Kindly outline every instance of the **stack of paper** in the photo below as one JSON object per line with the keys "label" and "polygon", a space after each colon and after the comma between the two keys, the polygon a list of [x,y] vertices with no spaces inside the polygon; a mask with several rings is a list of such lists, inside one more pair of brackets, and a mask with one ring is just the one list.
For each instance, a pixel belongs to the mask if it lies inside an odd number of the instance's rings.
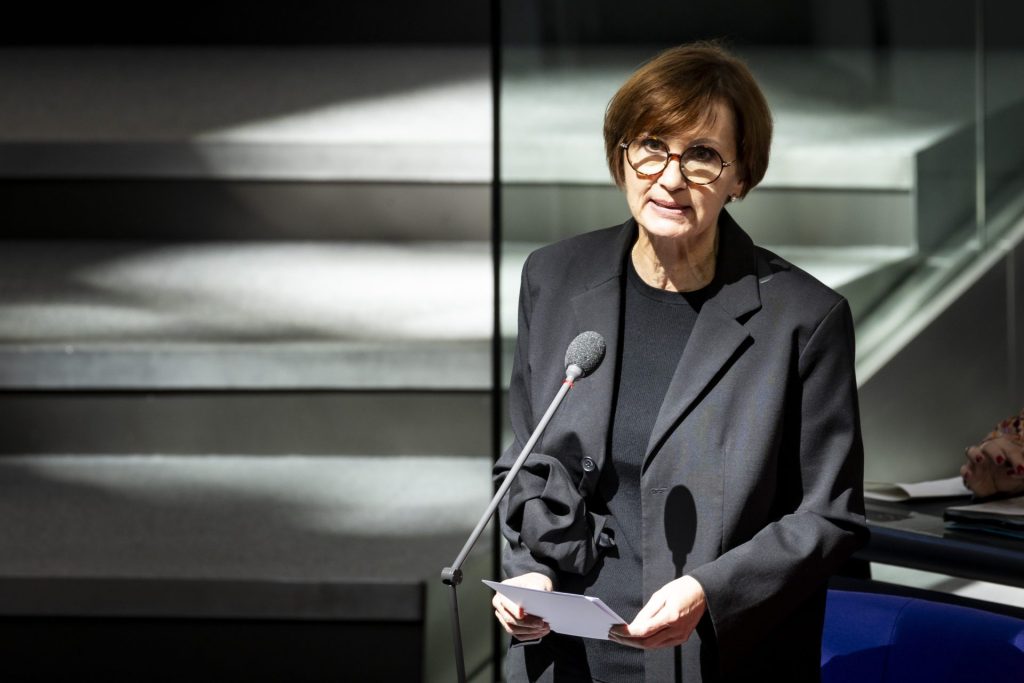
{"label": "stack of paper", "polygon": [[971,491],[964,485],[960,476],[945,479],[913,483],[899,483],[865,482],[864,498],[885,501],[904,501],[931,498],[971,495]]}
{"label": "stack of paper", "polygon": [[945,513],[948,528],[981,531],[1024,540],[1024,495],[1006,499],[948,508]]}

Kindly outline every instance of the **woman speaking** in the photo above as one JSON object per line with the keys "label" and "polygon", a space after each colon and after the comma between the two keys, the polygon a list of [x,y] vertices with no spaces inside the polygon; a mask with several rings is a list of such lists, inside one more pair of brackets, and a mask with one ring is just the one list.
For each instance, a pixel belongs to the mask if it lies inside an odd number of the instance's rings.
{"label": "woman speaking", "polygon": [[767,675],[785,681],[817,681],[827,579],[866,539],[862,494],[863,456],[856,395],[852,318],[845,299],[770,251],[757,247],[722,207],[745,196],[765,176],[773,123],[764,97],[745,64],[713,44],[695,44],[667,50],[637,70],[612,98],[605,116],[604,137],[609,170],[624,194],[632,218],[621,225],[567,239],[531,253],[522,271],[517,347],[508,396],[515,441],[494,468],[500,482],[565,374],[560,351],[580,332],[594,329],[608,342],[606,360],[587,380],[579,382],[531,454],[501,509],[506,583],[599,596],[631,624],[613,629],[609,641],[562,636],[499,594],[494,597],[495,615],[514,640],[506,661],[508,681],[688,681],[751,680]]}

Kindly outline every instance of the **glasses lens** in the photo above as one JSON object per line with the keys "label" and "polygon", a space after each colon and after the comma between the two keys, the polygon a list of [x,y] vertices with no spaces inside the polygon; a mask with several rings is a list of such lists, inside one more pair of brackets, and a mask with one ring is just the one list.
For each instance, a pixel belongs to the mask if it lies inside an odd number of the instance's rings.
{"label": "glasses lens", "polygon": [[658,174],[665,168],[668,157],[668,149],[664,142],[655,138],[640,138],[632,142],[627,149],[627,159],[633,169],[641,173],[648,174]]}
{"label": "glasses lens", "polygon": [[712,148],[700,146],[688,148],[683,154],[681,161],[683,174],[689,182],[700,184],[708,184],[716,180],[722,174],[723,164],[721,156]]}

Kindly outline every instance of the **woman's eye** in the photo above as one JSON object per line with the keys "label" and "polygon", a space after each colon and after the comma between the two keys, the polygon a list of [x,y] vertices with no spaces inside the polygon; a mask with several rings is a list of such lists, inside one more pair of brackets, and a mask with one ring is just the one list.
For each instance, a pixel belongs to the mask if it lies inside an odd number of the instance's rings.
{"label": "woman's eye", "polygon": [[665,143],[655,138],[647,138],[641,141],[641,146],[645,151],[653,153],[664,153],[666,149]]}
{"label": "woman's eye", "polygon": [[713,160],[717,155],[715,151],[710,148],[701,146],[697,146],[690,149],[687,154],[688,157],[696,161],[704,162]]}

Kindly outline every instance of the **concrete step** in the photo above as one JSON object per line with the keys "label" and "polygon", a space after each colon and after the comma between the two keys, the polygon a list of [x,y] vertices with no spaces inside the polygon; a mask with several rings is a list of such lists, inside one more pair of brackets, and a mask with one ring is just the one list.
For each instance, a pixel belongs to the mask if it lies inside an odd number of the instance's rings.
{"label": "concrete step", "polygon": [[485,239],[489,236],[492,126],[489,50],[485,46],[219,47],[172,47],[6,48],[0,66],[0,199],[6,209],[1,235],[8,238],[195,239]]}
{"label": "concrete step", "polygon": [[0,413],[7,415],[0,455],[77,453],[82,455],[171,453],[200,456],[245,453],[256,457],[295,454],[331,456],[352,455],[396,456],[409,455],[470,457],[485,455],[490,449],[491,400],[488,392],[334,391],[150,391],[0,391]]}
{"label": "concrete step", "polygon": [[[60,234],[73,216],[87,216],[89,234],[108,237],[173,236],[175,223],[193,225],[192,234],[220,237],[364,237],[379,229],[378,237],[486,238],[488,184],[491,180],[492,121],[487,49],[483,48],[233,48],[12,48],[0,69],[5,88],[0,107],[0,176],[15,181],[4,200],[15,219],[14,236]],[[948,158],[971,158],[973,56],[956,50],[823,50],[762,48],[743,50],[772,104],[776,122],[772,163],[762,186],[748,201],[769,243],[932,247],[972,214],[973,171],[969,164],[949,166]],[[510,47],[503,52],[502,175],[512,208],[504,230],[511,239],[544,240],[554,230],[577,230],[610,223],[602,206],[614,206],[602,152],[601,121],[608,99],[634,66],[652,54],[653,48],[575,48],[562,50]],[[596,193],[609,196],[595,205],[584,203]],[[186,218],[180,206],[196,207]]]}
{"label": "concrete step", "polygon": [[123,178],[424,182],[490,182],[491,124],[488,48],[482,47],[387,47],[280,47],[9,48],[0,62],[0,79],[5,85],[0,102],[0,177]]}
{"label": "concrete step", "polygon": [[[0,289],[6,293],[0,305],[0,386],[8,390],[204,390],[280,389],[487,391],[491,382],[492,282],[490,246],[483,242],[405,243],[140,243],[134,242],[10,242],[0,255]],[[896,247],[820,248],[781,246],[778,253],[850,297],[856,316],[868,311],[911,261],[912,251]],[[506,350],[514,342],[520,269],[534,243],[510,242],[503,245],[501,276],[501,326]]]}
{"label": "concrete step", "polygon": [[490,246],[485,242],[405,243],[179,243],[61,242],[9,242],[0,255],[0,383],[5,388],[232,389],[258,388],[435,389],[477,389],[489,387],[492,286]]}
{"label": "concrete step", "polygon": [[[336,457],[283,456],[75,455],[0,457],[3,547],[10,549],[0,561],[1,577],[103,578],[328,583],[356,580],[374,584],[393,582],[414,584],[433,579],[452,561],[486,505],[491,491],[488,456],[350,456]],[[318,605],[321,610],[362,610],[368,614],[387,607],[367,598],[350,604]],[[218,609],[217,605],[178,606],[184,612]],[[401,609],[418,610],[419,604],[401,604]],[[489,544],[484,540],[479,550],[486,554]],[[259,611],[265,607],[254,603],[249,609]],[[144,610],[141,604],[122,608]]]}
{"label": "concrete step", "polygon": [[[7,550],[0,559],[0,621],[16,631],[20,619],[27,629],[43,623],[73,632],[66,618],[108,629],[112,617],[150,630],[162,618],[211,627],[209,620],[248,622],[246,628],[276,622],[359,623],[373,631],[384,625],[412,638],[427,681],[452,680],[453,674],[446,588],[439,581],[440,570],[452,562],[488,502],[491,490],[489,457],[321,457],[36,455],[0,458],[0,515],[7,521],[0,529],[0,541]],[[484,536],[469,560],[460,599],[468,662],[473,669],[485,662],[490,645],[490,593],[478,580],[491,575],[489,535]],[[353,662],[371,667],[360,652],[352,652]],[[6,659],[5,672],[22,659]]]}

